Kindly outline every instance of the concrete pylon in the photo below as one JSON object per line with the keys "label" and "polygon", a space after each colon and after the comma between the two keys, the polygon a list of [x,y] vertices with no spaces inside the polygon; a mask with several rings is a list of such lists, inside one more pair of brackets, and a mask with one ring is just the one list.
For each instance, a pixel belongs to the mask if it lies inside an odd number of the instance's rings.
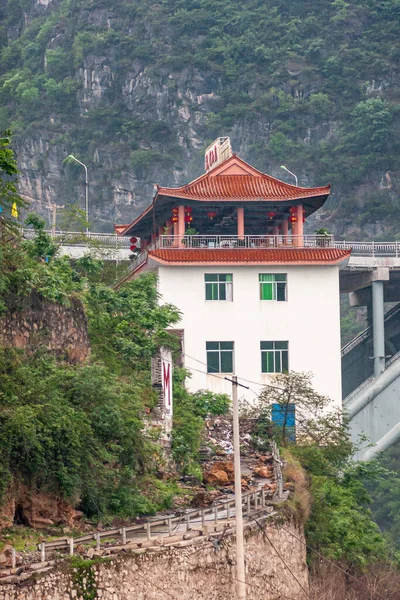
{"label": "concrete pylon", "polygon": [[385,370],[385,342],[384,319],[384,285],[383,281],[372,281],[372,315],[374,363],[374,376],[377,377]]}

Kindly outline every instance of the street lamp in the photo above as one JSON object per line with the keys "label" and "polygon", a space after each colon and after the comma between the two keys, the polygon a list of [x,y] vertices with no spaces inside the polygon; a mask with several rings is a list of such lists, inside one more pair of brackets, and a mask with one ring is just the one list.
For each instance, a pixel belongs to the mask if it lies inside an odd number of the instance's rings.
{"label": "street lamp", "polygon": [[90,233],[89,232],[88,224],[89,222],[89,208],[88,187],[88,170],[86,165],[75,157],[74,155],[70,154],[67,158],[67,160],[71,160],[74,161],[85,168],[85,209],[87,226],[86,227],[86,234]]}
{"label": "street lamp", "polygon": [[286,167],[287,166],[281,165],[280,168],[286,171],[294,177],[296,182],[296,187],[298,184],[298,180],[297,176]]}

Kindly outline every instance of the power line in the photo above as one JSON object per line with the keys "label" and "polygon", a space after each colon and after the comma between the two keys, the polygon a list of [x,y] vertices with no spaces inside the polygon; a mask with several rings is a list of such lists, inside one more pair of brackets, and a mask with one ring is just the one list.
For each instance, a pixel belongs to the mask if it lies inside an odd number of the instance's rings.
{"label": "power line", "polygon": [[308,598],[309,598],[309,593],[300,582],[277,549],[271,540],[266,532],[266,527],[262,527],[255,517],[249,515],[251,519],[255,522],[262,532],[263,537],[265,537],[268,541],[277,555],[283,563],[286,568],[292,576]]}
{"label": "power line", "polygon": [[171,593],[164,589],[160,587],[155,583],[152,581],[148,579],[141,573],[139,573],[139,575],[143,580],[148,582],[149,583],[157,589],[165,594],[174,600],[181,600],[176,596],[171,594]]}
{"label": "power line", "polygon": [[[251,383],[257,385],[261,387],[267,387],[281,391],[286,391],[282,388],[268,384],[258,382],[251,380],[249,380],[239,375],[237,375],[237,377],[248,383]],[[182,354],[187,357],[207,367],[208,367],[207,363],[204,362],[184,352]],[[205,374],[210,375],[216,376],[216,374],[214,373],[199,371]],[[190,367],[186,367],[190,370],[197,370]]]}
{"label": "power line", "polygon": [[[221,573],[219,569],[208,564],[206,566],[207,570],[212,570],[218,573],[219,576],[224,576],[224,577],[237,582],[245,583],[246,587],[250,588],[256,588],[261,590],[264,592],[266,591],[264,587],[254,583],[249,584],[248,582],[244,582],[233,576],[233,574],[227,574]],[[281,598],[284,600],[295,600],[294,598],[287,596],[281,592],[274,586],[275,591],[279,593],[279,599]],[[200,547],[193,552],[191,556],[200,552],[205,549]],[[187,561],[191,566],[195,567],[199,566],[188,560]],[[222,540],[226,530],[224,530],[222,537],[218,541],[219,544]],[[271,582],[268,584],[272,586]]]}
{"label": "power line", "polygon": [[[297,536],[292,532],[286,528],[281,524],[281,528],[288,533],[294,538],[301,543],[307,548],[314,553],[320,558],[338,570],[344,573],[348,577],[356,582],[365,588],[368,592],[370,591],[367,585],[359,579],[351,574],[343,568],[338,565],[334,562],[326,557],[314,548]],[[378,596],[384,600],[387,600],[387,597],[385,597],[381,594],[379,592],[375,592]]]}

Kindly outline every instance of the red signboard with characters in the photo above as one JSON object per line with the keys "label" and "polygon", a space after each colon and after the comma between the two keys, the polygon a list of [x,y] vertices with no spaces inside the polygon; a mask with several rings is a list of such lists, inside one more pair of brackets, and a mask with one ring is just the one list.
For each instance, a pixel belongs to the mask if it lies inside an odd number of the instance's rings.
{"label": "red signboard with characters", "polygon": [[216,143],[210,150],[206,152],[205,157],[205,169],[206,171],[210,169],[216,162],[218,162],[219,157],[218,154],[218,147]]}
{"label": "red signboard with characters", "polygon": [[162,359],[162,382],[165,408],[167,412],[172,412],[172,376],[171,362]]}

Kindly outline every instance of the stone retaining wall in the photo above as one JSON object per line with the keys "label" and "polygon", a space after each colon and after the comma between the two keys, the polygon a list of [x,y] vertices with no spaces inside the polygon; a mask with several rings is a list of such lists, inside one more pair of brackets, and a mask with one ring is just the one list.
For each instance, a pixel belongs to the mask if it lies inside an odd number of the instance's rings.
{"label": "stone retaining wall", "polygon": [[0,320],[0,346],[35,350],[39,347],[44,347],[73,363],[83,362],[88,356],[90,352],[90,346],[86,318],[82,304],[77,298],[70,298],[70,306],[65,306],[49,302],[35,292],[24,298],[8,298],[7,303],[8,309],[6,313]]}
{"label": "stone retaining wall", "polygon": [[[126,547],[117,555],[93,561],[78,559],[76,563],[64,560],[50,567],[44,572],[16,577],[12,583],[0,582],[0,600],[92,600],[96,598],[103,600],[161,600],[171,598],[178,600],[232,600],[235,596],[235,536],[222,533],[212,538],[197,537],[177,542],[169,546],[161,545],[132,549]],[[247,593],[247,600],[273,600],[284,598],[295,600],[306,600],[308,593],[308,576],[303,532],[294,523],[285,523],[284,528],[264,517],[258,520],[261,525],[252,524],[245,532],[245,546]]]}

